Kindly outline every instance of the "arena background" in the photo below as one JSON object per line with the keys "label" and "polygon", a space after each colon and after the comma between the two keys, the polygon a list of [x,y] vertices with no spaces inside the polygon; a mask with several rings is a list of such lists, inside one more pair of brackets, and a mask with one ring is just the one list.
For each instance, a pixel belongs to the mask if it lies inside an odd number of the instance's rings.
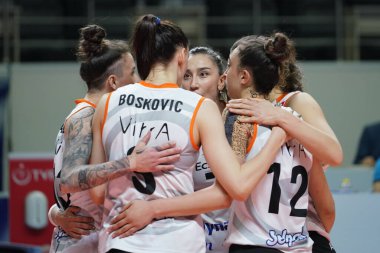
{"label": "arena background", "polygon": [[[45,192],[49,203],[52,192],[48,190],[52,182],[49,170],[57,131],[62,124],[62,120],[72,108],[72,101],[85,93],[85,86],[79,76],[79,68],[74,54],[78,36],[78,29],[86,24],[95,23],[105,27],[109,38],[128,39],[132,25],[137,16],[144,13],[153,13],[164,19],[171,19],[182,27],[190,39],[191,46],[207,45],[219,50],[226,58],[233,40],[248,34],[269,34],[275,31],[284,31],[295,41],[300,62],[304,74],[305,90],[313,95],[320,104],[328,120],[342,144],[345,156],[343,165],[327,171],[328,180],[336,201],[337,217],[332,233],[332,241],[338,252],[375,252],[379,233],[380,221],[377,216],[380,209],[380,196],[371,192],[372,169],[352,165],[361,132],[364,126],[380,120],[378,96],[380,90],[380,0],[374,0],[240,0],[228,1],[206,0],[15,0],[0,0],[0,139],[1,143],[0,198],[0,247],[10,247],[8,242],[34,245],[39,247],[19,247],[38,253],[50,233],[51,226],[45,226],[42,230],[25,226],[24,217],[27,209],[24,205],[28,192],[38,190]],[[24,179],[31,173],[33,181],[26,187],[12,183],[15,176]],[[350,193],[341,193],[340,184],[345,177],[351,180]]]}

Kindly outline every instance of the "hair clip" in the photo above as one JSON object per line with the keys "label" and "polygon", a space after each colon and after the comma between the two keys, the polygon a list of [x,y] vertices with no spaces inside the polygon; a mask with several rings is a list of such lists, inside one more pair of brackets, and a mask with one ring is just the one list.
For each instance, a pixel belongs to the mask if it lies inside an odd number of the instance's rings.
{"label": "hair clip", "polygon": [[161,21],[160,18],[156,17],[155,16],[155,21],[156,25],[160,25]]}

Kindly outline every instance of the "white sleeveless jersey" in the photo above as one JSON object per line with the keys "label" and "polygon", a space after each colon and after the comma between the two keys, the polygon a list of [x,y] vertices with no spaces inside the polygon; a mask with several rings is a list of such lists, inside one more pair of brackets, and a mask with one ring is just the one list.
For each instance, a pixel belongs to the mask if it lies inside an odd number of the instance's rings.
{"label": "white sleeveless jersey", "polygon": [[[227,253],[229,248],[223,245],[227,235],[227,231],[229,214],[229,208],[225,209],[217,210],[202,214],[201,215],[203,222],[205,232],[206,240],[206,252],[211,253]],[[210,186],[215,182],[215,178],[211,170],[208,166],[207,162],[204,156],[202,147],[199,152],[199,156],[197,161],[193,175],[194,179],[194,187],[196,191],[203,189]]]}
{"label": "white sleeveless jersey", "polygon": [[[307,227],[308,231],[315,231],[329,240],[330,240],[330,236],[328,232],[325,229],[320,219],[315,208],[314,203],[311,197],[309,195],[309,201],[307,219]],[[287,106],[287,100],[291,98],[294,95],[300,93],[300,91],[294,91],[296,92],[291,92],[284,95],[284,96],[280,97],[275,101],[275,105],[278,106]],[[327,170],[327,166],[323,168]]]}
{"label": "white sleeveless jersey", "polygon": [[193,177],[193,170],[198,157],[199,147],[194,143],[192,132],[194,121],[199,108],[204,98],[194,93],[181,89],[175,84],[167,84],[157,85],[142,82],[122,87],[116,90],[108,97],[102,135],[103,144],[108,160],[117,160],[131,153],[138,140],[151,130],[151,137],[148,146],[157,146],[172,140],[182,149],[180,160],[174,164],[176,169],[152,173],[129,173],[108,183],[104,208],[104,228],[100,235],[100,252],[106,252],[112,248],[130,252],[162,253],[181,252],[196,253],[205,251],[204,234],[199,216],[178,218],[167,218],[155,221],[133,235],[122,239],[112,237],[104,231],[109,225],[109,221],[117,214],[119,209],[130,201],[136,199],[151,200],[161,198],[168,198],[188,194],[194,192]]}
{"label": "white sleeveless jersey", "polygon": [[273,101],[273,104],[276,106],[281,106],[285,107],[288,106],[287,103],[288,100],[293,96],[301,92],[302,91],[292,91],[294,92],[285,93],[277,98],[277,99]]}
{"label": "white sleeveless jersey", "polygon": [[[226,244],[252,245],[278,249],[284,252],[311,252],[313,241],[309,238],[306,226],[306,219],[308,204],[308,173],[312,164],[312,158],[310,153],[301,145],[296,140],[291,140],[281,147],[273,163],[268,170],[267,175],[262,178],[246,201],[233,201],[231,208],[231,213]],[[246,159],[250,159],[257,155],[267,141],[271,133],[270,129],[262,126],[254,125],[253,138],[251,142],[251,147],[247,154]]]}
{"label": "white sleeveless jersey", "polygon": [[[54,189],[56,202],[59,207],[63,210],[71,206],[77,206],[81,208],[81,211],[77,215],[90,216],[95,219],[95,225],[100,229],[102,214],[98,206],[93,203],[90,197],[88,190],[71,194],[62,194],[59,187],[60,183],[60,178],[62,166],[64,149],[65,149],[64,133],[65,129],[65,123],[64,123],[58,133],[56,140],[56,144],[54,162],[54,173],[55,177],[54,182]],[[53,233],[51,245],[50,249],[50,253],[56,252],[75,253],[82,253],[84,248],[89,249],[97,249],[98,232],[95,231],[87,236],[83,236],[80,240],[72,238],[65,233],[60,227],[55,227]],[[77,105],[67,117],[66,116],[65,122],[74,114],[87,107],[95,107],[95,105],[83,99],[76,100]]]}

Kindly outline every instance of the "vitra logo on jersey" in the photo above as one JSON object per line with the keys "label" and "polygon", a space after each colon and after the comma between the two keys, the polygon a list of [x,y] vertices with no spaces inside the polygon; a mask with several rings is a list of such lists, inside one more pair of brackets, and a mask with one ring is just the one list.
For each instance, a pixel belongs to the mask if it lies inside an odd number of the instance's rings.
{"label": "vitra logo on jersey", "polygon": [[23,163],[20,163],[18,168],[14,170],[13,171],[11,175],[13,182],[18,185],[23,186],[27,185],[32,182],[37,183],[52,181],[54,181],[54,173],[52,169],[47,169],[35,168],[27,169]]}

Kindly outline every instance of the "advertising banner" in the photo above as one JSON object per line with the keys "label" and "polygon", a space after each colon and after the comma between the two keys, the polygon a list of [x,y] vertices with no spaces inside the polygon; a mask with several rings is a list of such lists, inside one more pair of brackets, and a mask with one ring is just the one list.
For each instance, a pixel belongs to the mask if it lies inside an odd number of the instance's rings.
{"label": "advertising banner", "polygon": [[11,154],[9,158],[9,232],[10,242],[37,245],[43,245],[50,244],[53,227],[48,220],[47,213],[50,207],[54,202],[54,195],[53,184],[54,180],[53,163],[53,155],[39,154]]}

